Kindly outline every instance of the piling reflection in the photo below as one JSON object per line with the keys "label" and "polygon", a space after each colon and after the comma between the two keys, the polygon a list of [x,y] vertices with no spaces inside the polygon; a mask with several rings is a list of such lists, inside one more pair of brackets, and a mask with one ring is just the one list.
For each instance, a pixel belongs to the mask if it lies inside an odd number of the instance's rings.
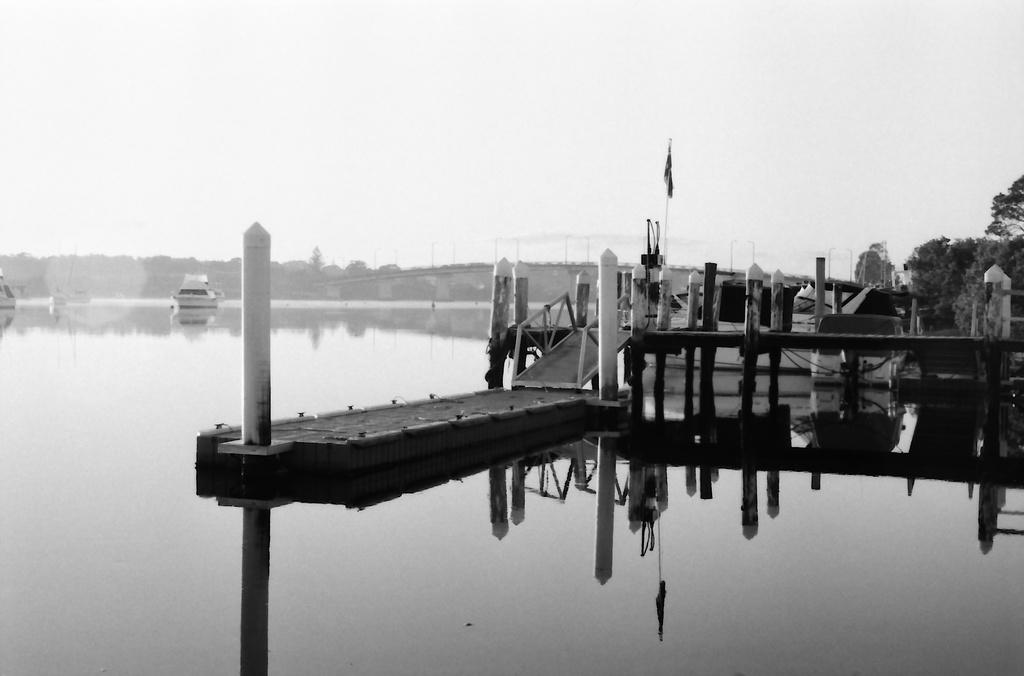
{"label": "piling reflection", "polygon": [[[405,465],[394,465],[361,474],[321,475],[273,471],[244,474],[230,462],[197,471],[197,493],[243,510],[241,664],[242,674],[266,674],[270,525],[270,506],[287,502],[326,503],[361,509],[484,472],[492,534],[505,548],[516,540],[517,527],[526,527],[530,501],[594,500],[593,570],[580,572],[607,586],[615,571],[615,556],[657,557],[657,586],[653,593],[659,640],[671,619],[662,569],[663,529],[680,527],[669,515],[671,481],[682,481],[686,498],[713,501],[719,472],[739,479],[740,501],[736,530],[749,540],[758,536],[762,503],[770,519],[781,518],[782,482],[797,482],[828,494],[827,475],[904,478],[911,498],[917,479],[966,483],[968,497],[977,496],[977,540],[982,554],[990,552],[999,536],[1024,534],[998,521],[1024,512],[1007,508],[1009,492],[1024,497],[1024,454],[1008,430],[1018,414],[1005,402],[993,411],[983,400],[963,395],[941,398],[901,397],[895,390],[812,389],[804,399],[774,395],[772,403],[737,414],[727,398],[703,393],[691,419],[665,420],[630,430],[627,434],[605,433],[548,443],[513,438],[475,448],[446,452]],[[629,526],[616,548],[615,525],[617,517]],[[685,524],[689,509],[676,505],[673,510]],[[1000,425],[996,432],[987,427],[993,419]]]}
{"label": "piling reflection", "polygon": [[270,544],[271,509],[262,507],[242,507],[242,572],[240,646],[240,675],[245,676],[265,676],[268,671],[268,623],[269,601]]}

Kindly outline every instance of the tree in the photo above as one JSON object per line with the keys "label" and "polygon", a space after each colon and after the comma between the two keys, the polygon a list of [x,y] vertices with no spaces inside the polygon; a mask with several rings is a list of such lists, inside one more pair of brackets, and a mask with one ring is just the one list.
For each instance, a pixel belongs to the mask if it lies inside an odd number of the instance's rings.
{"label": "tree", "polygon": [[308,262],[313,271],[318,273],[321,272],[324,266],[324,259],[318,246],[316,246],[313,251],[311,256],[308,260]]}
{"label": "tree", "polygon": [[1001,193],[993,198],[991,210],[993,221],[986,229],[986,234],[1004,238],[1024,234],[1024,176],[1014,181],[1007,193]]}
{"label": "tree", "polygon": [[885,242],[871,244],[868,250],[861,253],[856,264],[855,273],[855,279],[866,285],[878,283],[884,284],[888,276],[888,272],[886,268],[888,264],[886,246]]}
{"label": "tree", "polygon": [[353,260],[346,266],[345,271],[347,275],[359,275],[367,273],[368,269],[368,265],[362,260]]}
{"label": "tree", "polygon": [[951,328],[957,325],[958,301],[962,294],[969,293],[964,283],[970,281],[968,272],[974,265],[985,240],[977,239],[951,240],[945,237],[940,237],[917,246],[908,261],[908,265],[912,272],[916,293],[923,299],[922,316],[927,318],[933,328]]}

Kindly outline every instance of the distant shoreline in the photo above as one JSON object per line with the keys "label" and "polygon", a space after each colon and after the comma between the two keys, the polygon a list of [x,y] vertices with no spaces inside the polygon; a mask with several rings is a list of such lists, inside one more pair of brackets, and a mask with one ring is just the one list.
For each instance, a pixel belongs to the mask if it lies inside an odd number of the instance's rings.
{"label": "distant shoreline", "polygon": [[[332,310],[355,309],[429,309],[433,306],[437,309],[489,309],[489,303],[485,301],[445,301],[403,300],[384,301],[380,300],[271,300],[271,309],[325,309]],[[66,306],[68,310],[73,311],[78,308],[87,308],[91,306],[122,307],[165,307],[170,309],[174,302],[169,298],[92,298],[89,303],[70,303]],[[18,298],[16,307],[48,308],[50,303],[48,298]],[[219,309],[241,309],[241,300],[226,300],[221,303]]]}

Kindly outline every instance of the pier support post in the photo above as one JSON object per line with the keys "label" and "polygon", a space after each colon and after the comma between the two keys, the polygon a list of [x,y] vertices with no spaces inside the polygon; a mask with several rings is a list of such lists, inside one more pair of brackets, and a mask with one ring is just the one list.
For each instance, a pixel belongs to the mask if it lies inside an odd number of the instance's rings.
{"label": "pier support post", "polygon": [[[530,268],[525,262],[518,261],[513,268],[513,284],[514,306],[513,317],[515,326],[524,323],[529,315],[529,284]],[[514,372],[517,375],[526,369],[526,347],[524,343],[521,353],[513,355],[515,365]]]}
{"label": "pier support post", "polygon": [[645,364],[644,337],[649,320],[648,312],[649,304],[648,287],[644,269],[640,264],[633,268],[632,277],[633,281],[631,303],[631,362],[632,415],[634,423],[642,422],[643,412],[643,371]]}
{"label": "pier support post", "polygon": [[698,326],[698,312],[701,303],[700,299],[701,287],[703,284],[703,276],[695,270],[689,274],[688,285],[687,329],[695,330]]}
{"label": "pier support post", "polygon": [[242,289],[243,388],[242,444],[268,446],[271,442],[271,381],[270,344],[271,332],[270,317],[271,309],[270,276],[271,264],[270,253],[271,239],[269,234],[259,223],[255,223],[243,234]]}
{"label": "pier support post", "polygon": [[814,330],[817,331],[822,318],[825,314],[826,284],[826,266],[824,257],[816,257],[815,287],[815,301],[814,324]]}
{"label": "pier support post", "polygon": [[742,408],[744,415],[749,415],[752,409],[753,394],[755,387],[759,345],[760,322],[763,282],[764,275],[762,269],[755,263],[747,270],[746,283],[746,310],[744,330],[744,346],[742,388]]}
{"label": "pier support post", "polygon": [[[911,306],[910,335],[918,335],[918,299],[913,297]],[[974,313],[976,312],[976,302],[972,312],[972,323],[971,334],[972,336],[976,335],[976,317]]]}
{"label": "pier support post", "polygon": [[[670,276],[670,271],[666,268],[662,268],[658,302],[657,327],[659,331],[669,330],[671,324],[672,302],[672,282]],[[656,421],[660,423],[664,421],[664,402],[665,374],[667,355],[664,351],[655,354],[655,381],[654,385],[655,417]]]}
{"label": "pier support post", "polygon": [[716,304],[717,278],[717,264],[712,262],[707,262],[705,265],[705,271],[703,277],[702,326],[702,330],[707,331],[717,330],[717,318],[713,308]]}
{"label": "pier support post", "polygon": [[[703,283],[703,276],[695,270],[690,273],[688,280],[687,301],[687,314],[686,318],[688,330],[696,330],[698,326],[698,314],[701,304],[701,287]],[[696,348],[690,346],[685,349],[685,360],[686,368],[684,386],[684,416],[687,421],[692,422],[693,414],[693,383],[695,352]]]}
{"label": "pier support post", "polygon": [[[717,349],[713,347],[700,347],[700,379],[699,388],[701,432],[702,443],[714,443],[716,435],[714,388],[713,376]],[[702,309],[702,331],[717,331],[717,317],[716,306],[719,305],[717,298],[718,287],[717,280],[717,264],[707,261],[703,278],[704,283]],[[703,498],[704,487],[702,475],[701,493]],[[708,488],[710,492],[710,482]]]}
{"label": "pier support post", "polygon": [[586,270],[579,272],[576,278],[575,308],[577,325],[584,328],[587,324],[591,282],[590,275]]}
{"label": "pier support post", "polygon": [[513,268],[514,285],[513,283],[514,301],[514,323],[517,325],[525,321],[529,314],[529,282],[530,270],[529,265],[519,260]]}
{"label": "pier support post", "polygon": [[503,387],[504,375],[504,365],[508,350],[507,343],[509,294],[513,276],[513,269],[511,264],[505,257],[495,264],[494,271],[489,339],[487,350],[489,357],[489,367],[485,377],[489,389],[499,389]]}
{"label": "pier support post", "polygon": [[986,375],[987,388],[986,399],[987,412],[982,453],[984,457],[997,457],[999,452],[999,427],[1000,391],[1002,376],[1002,353],[998,342],[1003,334],[1003,298],[1005,274],[998,265],[993,265],[984,275],[986,308],[985,335]]}
{"label": "pier support post", "polygon": [[617,344],[618,322],[617,257],[609,248],[601,254],[598,279],[599,345],[599,379],[600,397],[602,401],[618,401]]}
{"label": "pier support post", "polygon": [[[771,311],[769,332],[784,332],[785,276],[778,268],[773,274],[771,280]],[[774,411],[778,404],[779,390],[779,374],[781,362],[781,348],[776,346],[770,349],[769,354],[770,365],[769,382],[769,402],[770,410]]]}

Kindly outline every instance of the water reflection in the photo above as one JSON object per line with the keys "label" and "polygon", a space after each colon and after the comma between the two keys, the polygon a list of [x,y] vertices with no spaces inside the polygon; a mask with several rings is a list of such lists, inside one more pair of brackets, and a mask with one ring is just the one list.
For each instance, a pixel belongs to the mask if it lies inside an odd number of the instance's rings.
{"label": "water reflection", "polygon": [[[1024,512],[1012,507],[1024,498],[1024,458],[1018,442],[1019,417],[1010,402],[990,406],[980,397],[963,393],[947,397],[904,395],[900,392],[808,383],[806,392],[786,391],[772,400],[762,396],[747,414],[737,411],[735,389],[718,395],[710,378],[695,401],[677,403],[684,416],[650,416],[625,436],[596,432],[580,438],[527,442],[514,438],[467,451],[440,451],[433,457],[358,474],[315,475],[276,467],[262,474],[230,465],[197,471],[197,494],[243,509],[242,673],[266,673],[270,506],[292,502],[328,504],[364,509],[479,475],[471,508],[475,524],[490,523],[490,540],[513,560],[536,520],[554,521],[549,505],[583,502],[594,522],[585,566],[571,570],[611,602],[623,585],[642,590],[651,632],[660,641],[682,626],[692,627],[692,604],[668,603],[668,577],[678,580],[678,561],[712,557],[665,546],[679,527],[695,528],[695,511],[707,520],[711,508],[729,515],[721,540],[740,540],[743,552],[763,556],[767,542],[778,543],[783,530],[799,530],[811,509],[794,508],[794,499],[816,491],[817,508],[839,498],[835,488],[851,475],[867,483],[893,477],[907,481],[907,496],[913,499],[917,480],[965,483],[971,503],[969,508],[971,557],[990,553],[999,537],[1024,534],[1010,521]],[[800,568],[800,546],[786,552],[786,563]],[[638,578],[635,560],[642,559],[651,577]],[[963,530],[948,529],[955,546],[966,538]],[[251,554],[246,541],[266,548],[266,556]],[[943,514],[948,517],[966,511],[953,503]],[[260,504],[266,518],[248,513]],[[674,599],[686,597],[674,581]],[[564,531],[579,531],[570,525],[558,525]],[[676,563],[675,577],[665,573]]]}
{"label": "water reflection", "polygon": [[[481,338],[480,326],[486,326],[489,310],[478,306],[442,305],[432,308],[427,304],[399,309],[334,302],[300,304],[276,303],[272,309],[271,325],[273,331],[302,331],[309,335],[312,346],[316,349],[324,334],[343,329],[348,336],[359,337],[371,331],[391,332],[410,331],[445,338]],[[208,327],[212,330],[225,331],[234,336],[241,336],[241,308],[236,305],[222,306],[216,309],[192,309],[178,310],[153,301],[105,301],[101,299],[85,305],[56,306],[21,304],[15,309],[0,311],[19,318],[14,331],[25,332],[51,326],[56,321],[73,322],[84,334],[122,334],[168,335],[183,327]]]}
{"label": "water reflection", "polygon": [[[602,587],[613,579],[615,568],[615,520],[620,517],[628,527],[624,537],[634,543],[636,555],[657,557],[657,582],[652,593],[658,639],[662,640],[673,613],[667,607],[668,585],[663,573],[663,520],[669,511],[672,476],[684,483],[683,495],[714,500],[712,487],[721,472],[738,473],[741,497],[736,527],[748,541],[759,533],[759,502],[764,499],[769,517],[780,517],[782,480],[795,481],[808,474],[819,491],[823,475],[889,476],[959,482],[971,487],[978,482],[978,540],[982,554],[991,551],[996,536],[1024,534],[1020,529],[998,527],[1000,515],[1020,515],[1020,511],[1006,509],[1008,492],[1024,497],[1024,460],[1017,451],[1007,449],[986,458],[972,445],[943,446],[928,442],[936,408],[944,421],[978,421],[977,402],[914,402],[906,406],[870,395],[860,400],[820,398],[817,405],[808,400],[806,415],[793,416],[786,406],[769,415],[703,420],[700,435],[688,424],[662,426],[657,436],[645,434],[588,437],[541,448],[526,448],[515,440],[466,452],[445,454],[407,466],[394,466],[362,475],[316,476],[242,473],[228,470],[200,471],[197,476],[198,495],[217,498],[222,505],[243,508],[242,654],[242,674],[267,673],[267,611],[271,506],[293,502],[331,503],[363,509],[479,473],[485,473],[491,534],[506,546],[514,527],[525,525],[530,501],[594,500],[593,577]],[[901,419],[909,408],[918,411],[917,439],[900,448]],[[967,408],[959,418],[950,412]]]}

